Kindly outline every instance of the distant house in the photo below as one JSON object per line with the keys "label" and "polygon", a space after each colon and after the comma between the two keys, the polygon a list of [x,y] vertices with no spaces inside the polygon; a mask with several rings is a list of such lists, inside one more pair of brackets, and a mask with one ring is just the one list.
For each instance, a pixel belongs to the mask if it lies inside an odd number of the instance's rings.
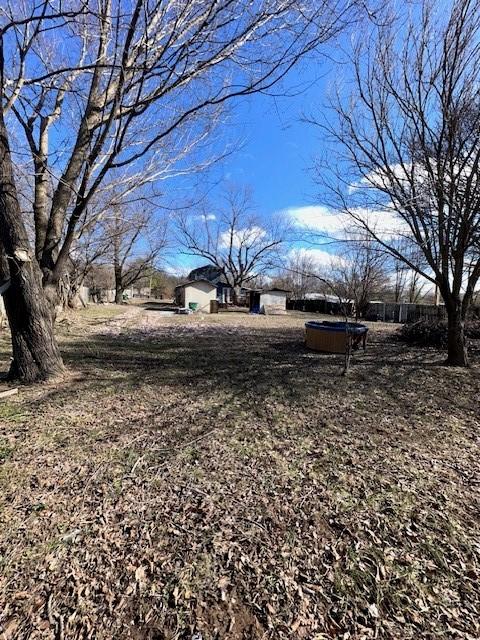
{"label": "distant house", "polygon": [[188,281],[197,280],[206,280],[215,285],[216,287],[216,299],[221,304],[231,304],[233,301],[233,288],[228,284],[224,275],[221,269],[212,265],[205,265],[191,271],[188,276]]}
{"label": "distant house", "polygon": [[303,299],[308,300],[321,300],[332,303],[337,304],[341,304],[342,300],[339,296],[330,294],[315,292],[317,293],[306,293]]}
{"label": "distant house", "polygon": [[131,293],[131,297],[134,298],[150,298],[151,296],[151,289],[149,286],[143,287],[131,287],[128,291],[132,292]]}
{"label": "distant house", "polygon": [[285,314],[286,310],[287,296],[289,291],[279,288],[270,288],[272,289],[252,290],[249,293],[249,308],[252,313],[268,314],[272,315],[279,314]]}
{"label": "distant house", "polygon": [[346,311],[351,314],[353,310],[353,301],[349,300],[342,300],[339,296],[326,293],[311,292],[305,294],[302,299],[289,300],[288,309],[314,313],[320,313],[334,315],[343,315]]}
{"label": "distant house", "polygon": [[206,279],[194,279],[177,286],[175,289],[175,300],[176,304],[183,308],[187,308],[204,313],[211,313],[212,309],[211,303],[217,301],[217,286]]}

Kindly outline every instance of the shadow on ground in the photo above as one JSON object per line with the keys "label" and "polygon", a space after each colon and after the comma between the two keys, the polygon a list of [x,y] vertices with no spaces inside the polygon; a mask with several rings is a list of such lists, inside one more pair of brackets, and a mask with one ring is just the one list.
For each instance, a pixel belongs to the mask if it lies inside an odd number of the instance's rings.
{"label": "shadow on ground", "polygon": [[148,311],[158,311],[162,312],[169,311],[174,311],[178,309],[178,305],[173,302],[169,301],[151,300],[153,301],[148,301],[141,304],[140,307]]}
{"label": "shadow on ground", "polygon": [[[367,351],[356,354],[348,377],[341,377],[343,356],[314,353],[303,348],[302,319],[167,319],[158,323],[154,313],[116,318],[93,334],[73,324],[61,331],[61,349],[71,373],[62,384],[31,385],[10,402],[0,403],[0,554],[7,576],[0,585],[0,609],[7,612],[12,638],[45,637],[143,639],[203,638],[299,640],[316,637],[447,638],[445,619],[453,619],[460,637],[478,637],[478,405],[480,369],[454,370],[441,366],[444,354],[436,350],[413,348],[391,340],[375,326]],[[300,610],[306,612],[301,627],[292,629]]]}
{"label": "shadow on ground", "polygon": [[[374,333],[366,351],[360,351],[354,354],[349,375],[342,378],[343,355],[315,353],[304,348],[302,328],[229,328],[207,327],[204,333],[191,331],[186,326],[178,326],[146,337],[141,331],[131,330],[115,335],[94,335],[85,340],[79,336],[63,344],[63,352],[67,365],[84,375],[83,386],[111,387],[113,378],[117,393],[124,389],[131,390],[146,384],[160,388],[164,386],[198,394],[245,398],[250,402],[261,402],[270,398],[294,404],[302,404],[321,394],[329,394],[329,401],[340,406],[362,401],[373,392],[378,401],[388,398],[389,403],[396,402],[402,412],[409,409],[416,412],[436,397],[438,404],[450,412],[461,411],[464,404],[461,391],[466,372],[450,370],[443,366],[444,353],[435,349],[412,347]],[[449,398],[442,393],[442,380],[447,377],[459,393]],[[478,357],[477,348],[472,350],[472,361]],[[478,380],[478,369],[472,375]]]}
{"label": "shadow on ground", "polygon": [[[348,375],[343,378],[344,357],[340,354],[328,354],[313,352],[304,347],[302,326],[275,326],[265,327],[207,323],[202,326],[166,322],[152,327],[122,327],[115,331],[82,334],[74,329],[62,338],[62,352],[67,365],[75,374],[72,380],[49,388],[43,398],[44,402],[58,397],[64,403],[73,393],[141,394],[145,386],[158,390],[159,395],[166,389],[192,398],[203,396],[207,401],[227,403],[234,401],[247,407],[271,401],[282,403],[286,407],[305,409],[310,405],[322,405],[327,412],[348,416],[348,412],[371,414],[386,406],[399,415],[420,416],[428,410],[440,411],[461,418],[479,384],[479,370],[477,366],[468,371],[447,369],[443,365],[445,354],[437,349],[408,346],[392,338],[392,334],[373,328],[366,352],[360,350],[354,354]],[[478,362],[479,347],[478,340],[471,348],[472,363]],[[167,306],[158,302],[158,309]]]}

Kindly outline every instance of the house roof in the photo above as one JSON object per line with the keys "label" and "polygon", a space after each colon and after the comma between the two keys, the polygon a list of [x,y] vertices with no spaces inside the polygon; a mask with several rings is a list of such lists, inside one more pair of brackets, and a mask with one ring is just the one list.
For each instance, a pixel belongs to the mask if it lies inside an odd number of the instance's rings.
{"label": "house roof", "polygon": [[220,268],[210,264],[204,265],[193,270],[188,274],[189,281],[196,280],[200,280],[204,279],[214,284],[222,283],[223,284],[228,284],[222,271]]}
{"label": "house roof", "polygon": [[313,293],[307,293],[303,296],[305,300],[322,300],[327,302],[336,303],[342,302],[342,300],[336,295],[325,293],[311,292]]}
{"label": "house roof", "polygon": [[348,303],[348,304],[354,301],[350,299],[343,299],[336,295],[329,294],[323,293],[306,293],[303,299],[313,301],[320,300],[331,303],[339,304]]}
{"label": "house roof", "polygon": [[203,282],[209,284],[212,288],[216,288],[216,285],[214,284],[210,281],[205,278],[200,278],[196,279],[193,279],[180,284],[175,287],[175,289],[176,289],[196,284],[200,282]]}

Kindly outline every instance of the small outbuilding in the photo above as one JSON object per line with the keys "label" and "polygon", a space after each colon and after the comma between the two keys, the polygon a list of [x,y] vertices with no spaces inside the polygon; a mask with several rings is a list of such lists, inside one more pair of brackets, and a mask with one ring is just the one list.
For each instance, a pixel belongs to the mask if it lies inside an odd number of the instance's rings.
{"label": "small outbuilding", "polygon": [[214,310],[217,299],[217,286],[205,279],[199,279],[195,280],[191,280],[175,287],[175,298],[176,304],[183,308],[187,308],[193,311],[205,313],[210,313]]}
{"label": "small outbuilding", "polygon": [[286,304],[289,291],[278,288],[270,288],[272,289],[253,290],[249,292],[249,306],[250,312],[268,315],[279,315],[286,314]]}

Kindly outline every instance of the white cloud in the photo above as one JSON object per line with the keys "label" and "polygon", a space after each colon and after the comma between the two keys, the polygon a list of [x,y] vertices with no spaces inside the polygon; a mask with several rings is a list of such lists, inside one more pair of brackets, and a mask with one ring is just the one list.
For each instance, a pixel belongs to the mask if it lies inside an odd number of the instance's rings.
{"label": "white cloud", "polygon": [[161,265],[161,270],[170,275],[177,276],[183,276],[191,270],[191,265],[187,264],[183,264],[179,262],[166,262]]}
{"label": "white cloud", "polygon": [[348,230],[362,229],[362,220],[383,239],[391,238],[407,232],[407,228],[404,222],[397,216],[393,210],[386,209],[382,210],[371,210],[363,208],[356,208],[352,210],[353,216],[346,213],[336,211],[321,205],[315,206],[293,207],[285,210],[286,214],[295,226],[316,233],[321,233],[333,238],[342,238]]}
{"label": "white cloud", "polygon": [[[410,162],[403,165],[397,164],[390,165],[388,173],[380,168],[371,172],[358,181],[351,184],[347,189],[350,194],[363,188],[388,188],[391,184],[393,175],[399,181],[405,181],[407,189],[409,182],[409,175],[413,166]],[[416,178],[419,184],[425,182],[426,174],[423,168],[416,166],[415,170]]]}
{"label": "white cloud", "polygon": [[[266,230],[259,226],[253,226],[251,227],[247,227],[243,229],[234,229],[233,234],[232,243],[233,247],[239,247],[240,245],[247,246],[255,246],[260,241],[265,238],[267,234]],[[220,234],[220,246],[224,248],[229,246],[231,241],[231,231],[227,230]]]}
{"label": "white cloud", "polygon": [[330,209],[321,205],[312,206],[294,207],[288,208],[284,212],[295,226],[303,228],[307,228],[313,231],[320,232],[336,237],[341,234],[349,223],[345,214],[334,212]]}
{"label": "white cloud", "polygon": [[350,220],[354,228],[363,229],[362,221],[382,240],[387,240],[402,235],[408,235],[409,231],[408,225],[397,215],[393,209],[374,210],[359,207],[352,209],[352,215],[345,214]]}
{"label": "white cloud", "polygon": [[201,214],[195,217],[198,219],[204,221],[211,221],[216,220],[216,215],[214,214]]}
{"label": "white cloud", "polygon": [[320,269],[331,266],[333,260],[335,259],[335,255],[324,250],[316,248],[307,248],[303,247],[293,249],[289,252],[288,257],[289,259],[294,260],[300,258],[311,259],[314,263],[316,268]]}

